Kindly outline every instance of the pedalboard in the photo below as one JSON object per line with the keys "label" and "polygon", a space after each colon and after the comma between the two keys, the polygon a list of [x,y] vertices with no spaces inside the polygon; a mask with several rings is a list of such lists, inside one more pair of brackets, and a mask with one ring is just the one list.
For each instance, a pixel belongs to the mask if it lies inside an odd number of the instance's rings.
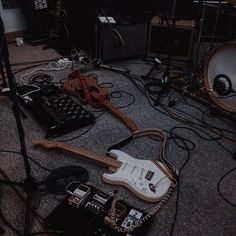
{"label": "pedalboard", "polygon": [[94,123],[95,119],[94,115],[89,112],[83,107],[69,96],[63,93],[61,89],[52,83],[45,84],[37,89],[34,85],[24,85],[17,88],[17,93],[21,103],[25,106],[25,108],[31,112],[34,117],[46,130],[48,137],[52,136],[58,136],[86,126]]}
{"label": "pedalboard", "polygon": [[[81,184],[70,191],[69,196],[48,215],[46,219],[46,224],[49,229],[61,232],[63,236],[76,236],[80,235],[87,236],[120,236],[125,235],[140,236],[144,236],[152,222],[152,218],[150,218],[144,222],[140,226],[129,232],[131,227],[137,222],[143,218],[147,213],[129,204],[122,200],[116,201],[113,207],[114,213],[112,223],[111,209],[114,198],[114,196],[94,186],[87,184]],[[114,220],[121,229],[124,229],[124,232],[118,232],[113,225]]]}

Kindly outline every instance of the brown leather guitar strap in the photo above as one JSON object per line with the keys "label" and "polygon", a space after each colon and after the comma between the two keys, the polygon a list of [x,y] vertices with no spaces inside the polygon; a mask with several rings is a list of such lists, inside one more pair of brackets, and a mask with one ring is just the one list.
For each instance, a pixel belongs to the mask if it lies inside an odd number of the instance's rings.
{"label": "brown leather guitar strap", "polygon": [[[162,141],[162,143],[160,149],[160,160],[165,166],[169,173],[168,176],[176,176],[176,168],[166,159],[165,154],[165,150],[167,139],[167,134],[162,130],[158,128],[145,128],[133,132],[133,133],[126,138],[115,144],[111,146],[107,149],[107,153],[109,156],[110,151],[113,149],[119,149],[127,144],[134,139],[137,138],[144,136],[151,136],[156,137]],[[154,159],[153,161],[156,163]]]}

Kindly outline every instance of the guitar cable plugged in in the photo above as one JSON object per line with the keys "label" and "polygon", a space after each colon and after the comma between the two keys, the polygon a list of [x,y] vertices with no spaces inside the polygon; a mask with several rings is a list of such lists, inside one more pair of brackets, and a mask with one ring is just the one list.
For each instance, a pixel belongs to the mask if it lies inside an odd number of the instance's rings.
{"label": "guitar cable plugged in", "polygon": [[60,67],[66,67],[64,66],[68,67],[72,65],[72,61],[67,58],[63,58],[61,59],[60,59],[56,62],[58,63]]}

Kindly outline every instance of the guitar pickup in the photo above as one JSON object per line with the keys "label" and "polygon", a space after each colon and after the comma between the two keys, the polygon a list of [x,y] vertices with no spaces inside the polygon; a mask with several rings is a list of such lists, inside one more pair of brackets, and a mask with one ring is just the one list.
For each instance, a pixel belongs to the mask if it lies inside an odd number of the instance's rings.
{"label": "guitar pickup", "polygon": [[154,172],[150,171],[148,171],[145,177],[146,179],[150,181],[153,177],[154,176]]}

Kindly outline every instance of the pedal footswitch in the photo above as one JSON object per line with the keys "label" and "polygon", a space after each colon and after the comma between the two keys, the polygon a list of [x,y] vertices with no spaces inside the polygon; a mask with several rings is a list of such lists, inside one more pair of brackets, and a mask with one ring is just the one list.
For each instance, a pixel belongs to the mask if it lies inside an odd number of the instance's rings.
{"label": "pedal footswitch", "polygon": [[91,192],[91,191],[90,187],[89,187],[85,185],[82,184],[77,187],[79,188],[77,188],[73,191],[71,195],[68,199],[68,204],[77,208],[79,208],[80,205],[86,201],[86,200],[89,196]]}

